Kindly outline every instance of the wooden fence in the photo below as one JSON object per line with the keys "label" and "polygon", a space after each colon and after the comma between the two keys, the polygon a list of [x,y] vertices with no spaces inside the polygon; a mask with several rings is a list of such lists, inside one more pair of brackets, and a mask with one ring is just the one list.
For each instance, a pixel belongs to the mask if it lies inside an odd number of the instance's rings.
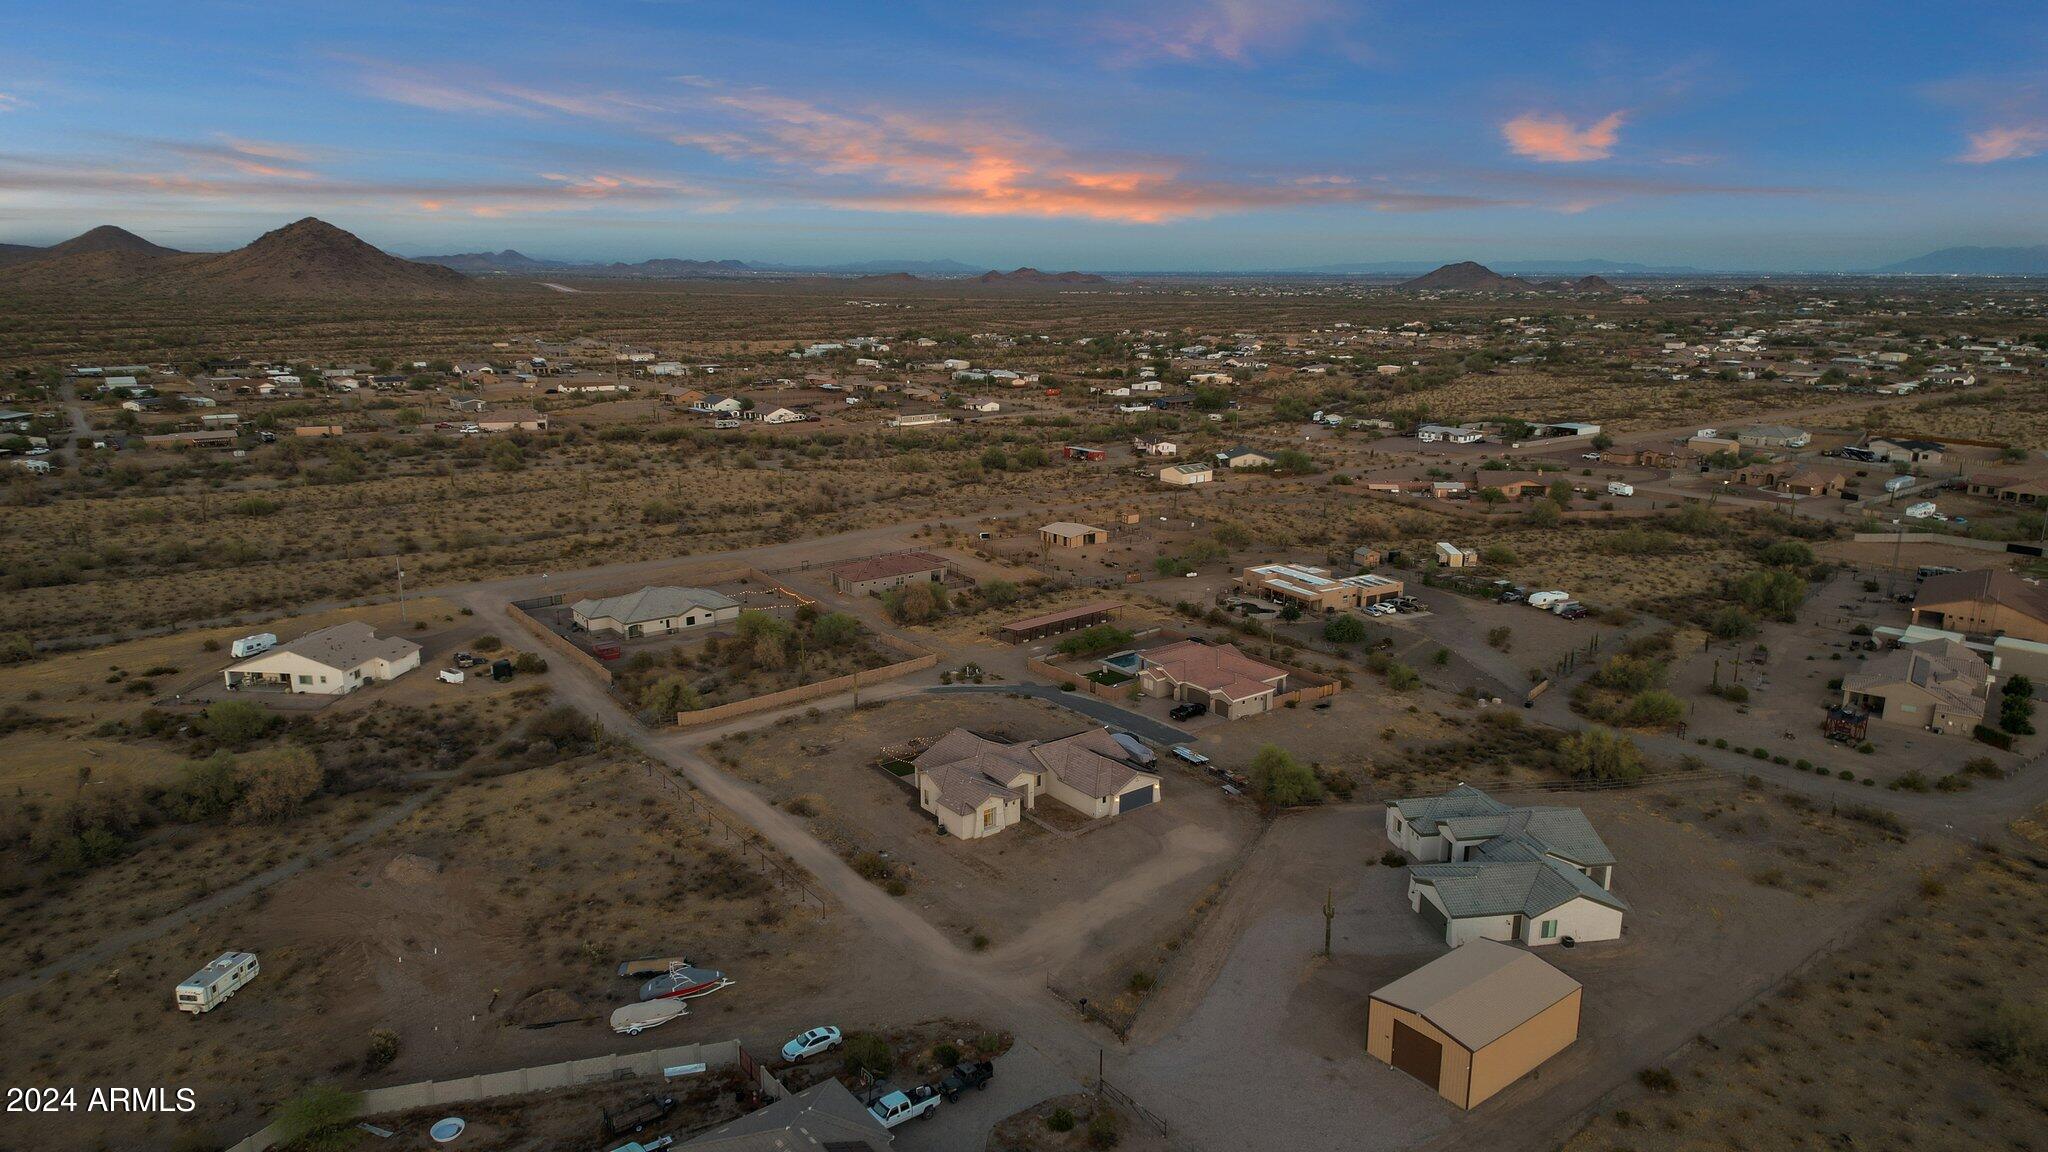
{"label": "wooden fence", "polygon": [[574,662],[609,686],[613,681],[613,673],[604,663],[549,627],[531,614],[532,609],[555,607],[562,603],[563,597],[559,595],[512,602],[509,607],[513,619],[551,651]]}

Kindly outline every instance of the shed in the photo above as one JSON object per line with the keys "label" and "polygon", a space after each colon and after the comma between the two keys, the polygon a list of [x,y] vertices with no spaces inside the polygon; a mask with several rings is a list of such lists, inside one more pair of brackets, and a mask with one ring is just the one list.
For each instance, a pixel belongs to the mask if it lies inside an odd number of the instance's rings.
{"label": "shed", "polygon": [[1075,548],[1107,543],[1109,534],[1107,530],[1075,522],[1054,522],[1042,526],[1039,531],[1041,545],[1048,548]]}
{"label": "shed", "polygon": [[1367,1048],[1370,1055],[1412,1075],[1461,1108],[1474,1108],[1570,1045],[1578,1035],[1582,990],[1577,982],[1530,953],[1511,945],[1479,938],[1373,992],[1369,1000]]}
{"label": "shed", "polygon": [[1004,624],[998,631],[1000,638],[1010,643],[1021,643],[1051,635],[1084,628],[1109,621],[1119,605],[1109,602],[1096,602],[1058,611],[1015,620]]}

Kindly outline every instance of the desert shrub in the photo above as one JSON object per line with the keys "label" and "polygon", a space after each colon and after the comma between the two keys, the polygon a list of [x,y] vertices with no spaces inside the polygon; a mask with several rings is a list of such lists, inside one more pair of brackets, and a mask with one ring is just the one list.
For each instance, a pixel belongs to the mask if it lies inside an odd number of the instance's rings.
{"label": "desert shrub", "polygon": [[1362,619],[1349,613],[1335,615],[1324,624],[1323,635],[1325,640],[1333,643],[1344,644],[1356,643],[1365,640],[1367,633],[1366,625]]}
{"label": "desert shrub", "polygon": [[276,718],[256,705],[237,700],[213,702],[202,714],[197,726],[204,733],[221,744],[234,748],[246,747],[266,734],[276,724]]}
{"label": "desert shrub", "polygon": [[885,1039],[873,1033],[857,1032],[845,1038],[842,1047],[842,1066],[849,1075],[858,1076],[865,1074],[878,1079],[889,1074],[895,1063],[895,1054]]}
{"label": "desert shrub", "polygon": [[1999,1004],[1988,1021],[1970,1037],[1971,1047],[1988,1062],[2016,1076],[2034,1077],[2048,1070],[2048,999],[2037,992],[2030,996],[2009,998]]}
{"label": "desert shrub", "polygon": [[641,706],[661,717],[667,717],[685,711],[694,711],[704,707],[701,697],[686,675],[677,674],[664,677],[648,685],[641,693]]}
{"label": "desert shrub", "polygon": [[1677,1077],[1666,1067],[1649,1067],[1638,1071],[1637,1078],[1642,1087],[1650,1090],[1669,1093],[1677,1091],[1679,1084]]}
{"label": "desert shrub", "polygon": [[513,665],[515,671],[524,674],[541,674],[547,671],[548,665],[545,659],[536,653],[520,652],[514,660]]}
{"label": "desert shrub", "polygon": [[476,651],[488,653],[500,649],[503,645],[502,640],[494,634],[487,634],[477,638],[471,645]]}
{"label": "desert shrub", "polygon": [[1810,546],[1799,540],[1781,540],[1764,547],[1758,555],[1762,562],[1773,567],[1786,568],[1806,568],[1814,563],[1814,554]]}
{"label": "desert shrub", "polygon": [[1639,693],[1661,685],[1665,669],[1659,662],[1629,655],[1617,655],[1610,658],[1593,678],[1600,686],[1622,692]]}
{"label": "desert shrub", "polygon": [[1099,624],[1063,637],[1054,647],[1062,654],[1077,656],[1094,655],[1113,651],[1130,645],[1134,638],[1130,632],[1110,624]]}
{"label": "desert shrub", "polygon": [[1045,1119],[1046,1126],[1051,1132],[1064,1133],[1073,1130],[1076,1125],[1076,1119],[1072,1111],[1064,1107],[1057,1107]]}
{"label": "desert shrub", "polygon": [[1386,669],[1386,682],[1389,689],[1396,691],[1407,691],[1421,684],[1421,677],[1414,669],[1404,663],[1393,662]]}
{"label": "desert shrub", "polygon": [[826,648],[842,648],[858,639],[864,630],[857,618],[842,612],[832,612],[818,617],[810,626],[810,637],[819,646]]}
{"label": "desert shrub", "polygon": [[1262,747],[1252,760],[1250,777],[1254,793],[1270,804],[1281,807],[1319,801],[1322,794],[1322,788],[1313,771],[1280,747],[1269,744]]}
{"label": "desert shrub", "polygon": [[1732,590],[1733,598],[1748,609],[1784,620],[1792,620],[1806,595],[1807,582],[1799,573],[1781,569],[1766,569],[1749,573],[1736,582]]}
{"label": "desert shrub", "polygon": [[365,1070],[374,1072],[390,1065],[396,1058],[400,1049],[400,1040],[396,1033],[387,1029],[374,1029],[369,1034],[370,1044],[364,1060]]}
{"label": "desert shrub", "polygon": [[1755,620],[1739,607],[1728,604],[1711,615],[1707,623],[1707,630],[1718,639],[1727,640],[1740,639],[1754,634],[1757,627]]}
{"label": "desert shrub", "polygon": [[355,1146],[363,1134],[353,1126],[361,1108],[360,1094],[329,1086],[308,1088],[285,1106],[274,1125],[278,1143],[305,1152],[337,1152]]}
{"label": "desert shrub", "polygon": [[257,823],[280,823],[295,817],[321,786],[323,774],[312,752],[304,747],[284,746],[252,753],[236,759],[235,772],[240,794],[235,810],[238,818]]}
{"label": "desert shrub", "polygon": [[1114,1148],[1120,1141],[1119,1125],[1115,1114],[1106,1108],[1099,1108],[1090,1119],[1087,1128],[1088,1143],[1091,1148],[1104,1150]]}
{"label": "desert shrub", "polygon": [[1631,699],[1621,715],[1620,721],[1625,727],[1640,728],[1660,728],[1674,726],[1684,717],[1684,706],[1678,698],[1666,691],[1653,689],[1639,693]]}
{"label": "desert shrub", "polygon": [[1632,784],[1641,779],[1645,769],[1640,752],[1632,740],[1609,729],[1594,727],[1570,734],[1559,745],[1559,762],[1562,769],[1573,777],[1603,781],[1616,781]]}

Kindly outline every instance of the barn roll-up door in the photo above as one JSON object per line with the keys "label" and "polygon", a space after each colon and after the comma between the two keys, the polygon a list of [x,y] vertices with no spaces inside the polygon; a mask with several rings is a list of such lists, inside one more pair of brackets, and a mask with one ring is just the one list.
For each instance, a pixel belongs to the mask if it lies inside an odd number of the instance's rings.
{"label": "barn roll-up door", "polygon": [[1424,895],[1420,901],[1420,913],[1423,920],[1438,937],[1448,942],[1449,930],[1449,921],[1446,913]]}
{"label": "barn roll-up door", "polygon": [[1439,1086],[1442,1062],[1442,1047],[1439,1042],[1396,1019],[1393,1024],[1391,1062],[1394,1067],[1413,1076],[1434,1089]]}

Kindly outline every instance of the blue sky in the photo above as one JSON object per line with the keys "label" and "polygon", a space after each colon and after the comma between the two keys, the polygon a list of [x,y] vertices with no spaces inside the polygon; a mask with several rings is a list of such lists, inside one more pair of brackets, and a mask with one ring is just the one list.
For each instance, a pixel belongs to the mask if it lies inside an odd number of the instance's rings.
{"label": "blue sky", "polygon": [[15,0],[0,9],[0,239],[44,243],[111,221],[178,248],[229,248],[301,215],[319,215],[402,254],[508,247],[556,258],[698,257],[800,262],[898,258],[1104,269],[1254,269],[1384,260],[1599,258],[1760,270],[1859,268],[1950,245],[2048,242],[2048,5],[2033,3],[1342,3],[1335,0],[1126,0],[1122,3],[691,3],[684,0],[553,4],[220,2],[78,3]]}

